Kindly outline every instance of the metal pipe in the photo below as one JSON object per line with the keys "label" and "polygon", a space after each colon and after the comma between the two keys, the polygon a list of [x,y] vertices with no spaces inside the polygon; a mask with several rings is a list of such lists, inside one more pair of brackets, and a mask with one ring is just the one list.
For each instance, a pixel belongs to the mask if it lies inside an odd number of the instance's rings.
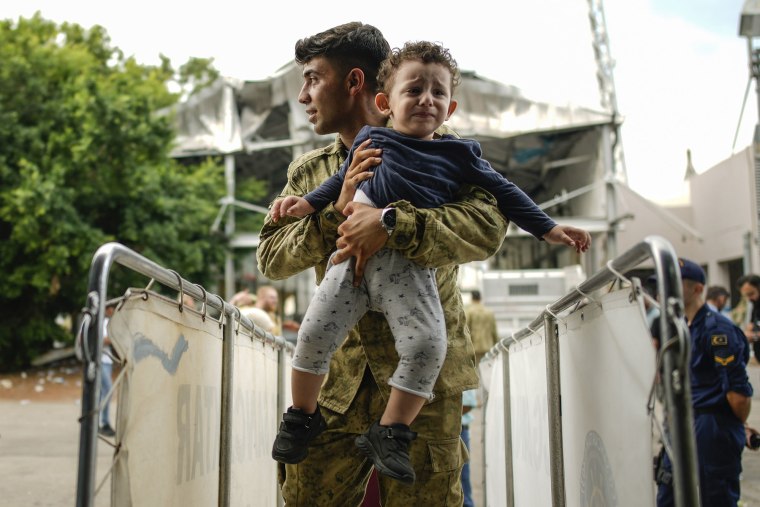
{"label": "metal pipe", "polygon": [[235,320],[226,318],[223,335],[221,407],[219,473],[219,489],[218,506],[223,507],[229,507],[231,503],[232,449],[232,425],[234,410],[233,390],[234,370],[234,348],[236,338],[235,327]]}
{"label": "metal pipe", "polygon": [[[510,377],[509,354],[505,353],[502,362],[503,387],[504,391],[503,409],[504,419],[504,441],[506,484],[506,495],[507,505],[511,507],[514,506],[514,472],[513,451],[511,437],[512,426],[511,421],[511,396]],[[483,430],[484,440],[486,434],[484,425]],[[487,470],[484,466],[483,471]]]}
{"label": "metal pipe", "polygon": [[551,315],[546,312],[544,325],[545,336],[547,399],[551,489],[552,507],[564,507],[566,503],[565,492],[562,424],[560,366],[557,320]]}
{"label": "metal pipe", "polygon": [[[235,274],[234,251],[230,246],[225,255],[225,270],[224,274],[225,286],[225,299],[231,299],[236,292],[235,283]],[[227,195],[227,199],[235,201],[235,168],[234,155],[229,154],[225,156],[225,178]],[[235,208],[232,206],[227,206],[227,216],[225,224],[225,234],[228,241],[231,241],[235,233],[236,228],[235,221]]]}

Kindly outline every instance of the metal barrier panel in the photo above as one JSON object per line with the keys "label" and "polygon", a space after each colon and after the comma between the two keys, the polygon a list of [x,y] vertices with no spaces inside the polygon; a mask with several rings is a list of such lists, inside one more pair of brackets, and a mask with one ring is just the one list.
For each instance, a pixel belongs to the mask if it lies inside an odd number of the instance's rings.
{"label": "metal barrier panel", "polygon": [[[564,493],[561,498],[553,498],[552,489],[546,350],[545,335],[537,332],[509,346],[508,351],[492,358],[486,408],[486,492],[489,506],[508,506],[505,476],[509,464],[504,453],[504,402],[508,399],[511,406],[511,433],[514,500],[512,505],[550,506],[563,503],[569,506],[618,505],[654,506],[654,485],[652,479],[652,429],[647,407],[649,392],[655,373],[655,352],[638,300],[632,299],[630,289],[612,293],[558,321],[560,353],[560,376],[562,417],[562,453],[564,457]],[[509,397],[504,397],[504,360],[509,362]]]}
{"label": "metal barrier panel", "polygon": [[507,472],[505,459],[506,441],[510,438],[505,431],[498,431],[498,427],[503,429],[505,420],[504,402],[508,399],[504,395],[504,365],[508,358],[504,353],[491,360],[488,370],[491,374],[483,379],[487,393],[487,402],[484,406],[484,428],[489,430],[483,432],[485,466],[484,471],[486,477],[485,488],[486,506],[508,506]]}
{"label": "metal barrier panel", "polygon": [[271,447],[276,435],[279,416],[278,396],[279,374],[279,353],[273,346],[252,338],[242,330],[235,337],[233,387],[233,405],[231,423],[231,450],[232,456],[230,502],[231,506],[249,506],[258,505],[275,506],[280,495],[277,479],[277,464],[271,459]]}
{"label": "metal barrier panel", "polygon": [[[664,239],[652,235],[614,260],[547,308],[527,327],[502,340],[486,354],[480,365],[481,372],[491,371],[485,408],[486,488],[487,505],[573,506],[612,505],[653,506],[655,493],[652,469],[653,443],[652,395],[655,381],[660,380],[663,410],[667,417],[667,437],[673,469],[673,481],[677,507],[691,507],[699,504],[696,458],[688,363],[690,341],[684,324],[680,274],[674,250]],[[660,335],[673,337],[656,352],[645,319],[640,284],[620,274],[650,259],[654,263],[663,318],[660,322]],[[500,443],[508,448],[511,441],[512,453],[490,449]],[[611,293],[616,285],[624,288]],[[505,485],[513,483],[512,491]]]}
{"label": "metal barrier panel", "polygon": [[654,485],[652,473],[652,429],[647,407],[649,392],[655,376],[655,350],[638,301],[632,298],[630,289],[607,294],[598,301],[559,321],[562,404],[562,426],[566,501],[568,506],[627,505],[641,507],[654,506]]}
{"label": "metal barrier panel", "polygon": [[119,506],[143,505],[218,505],[219,465],[220,405],[222,373],[222,330],[219,323],[209,318],[204,321],[199,314],[186,308],[180,313],[177,303],[153,293],[144,292],[145,299],[140,295],[128,298],[114,314],[109,324],[110,337],[119,355],[124,358],[126,371],[118,387],[118,397],[116,425],[118,443],[113,474],[112,505]]}
{"label": "metal barrier panel", "polygon": [[[510,347],[508,357],[509,362],[513,473],[514,477],[514,506],[538,506],[551,505],[552,492],[550,462],[545,340],[543,334],[538,333]],[[499,427],[495,427],[494,431],[499,432]],[[498,505],[489,501],[490,505]]]}
{"label": "metal barrier panel", "polygon": [[95,459],[98,442],[98,406],[104,314],[110,268],[116,263],[150,278],[149,287],[156,281],[164,286],[190,296],[202,307],[197,311],[145,289],[130,289],[109,323],[109,335],[125,363],[117,383],[118,392],[114,464],[111,488],[111,505],[181,505],[185,506],[282,505],[276,477],[276,465],[269,455],[279,415],[290,402],[290,362],[293,345],[258,328],[222,298],[115,242],[102,245],[93,258],[82,328],[83,386],[76,506],[95,505]]}

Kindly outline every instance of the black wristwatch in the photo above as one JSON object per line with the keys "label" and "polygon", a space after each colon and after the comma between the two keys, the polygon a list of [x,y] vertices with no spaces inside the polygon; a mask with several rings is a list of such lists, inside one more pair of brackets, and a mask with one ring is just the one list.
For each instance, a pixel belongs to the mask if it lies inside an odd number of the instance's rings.
{"label": "black wristwatch", "polygon": [[396,224],[396,208],[386,208],[382,210],[381,215],[380,221],[382,226],[389,236],[390,236],[395,228]]}

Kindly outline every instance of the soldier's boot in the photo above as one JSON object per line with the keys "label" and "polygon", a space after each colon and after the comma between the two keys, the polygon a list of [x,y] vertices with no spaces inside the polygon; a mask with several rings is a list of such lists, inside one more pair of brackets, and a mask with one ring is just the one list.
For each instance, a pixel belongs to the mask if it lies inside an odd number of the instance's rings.
{"label": "soldier's boot", "polygon": [[416,432],[411,431],[406,424],[396,423],[386,427],[375,421],[365,434],[356,437],[355,443],[372,462],[379,473],[408,484],[414,483],[416,476],[409,457],[408,446],[417,436]]}
{"label": "soldier's boot", "polygon": [[302,410],[291,407],[283,415],[281,424],[273,445],[272,456],[276,461],[289,464],[295,464],[304,460],[308,455],[308,447],[310,442],[327,429],[327,425],[318,408],[313,414],[305,414]]}

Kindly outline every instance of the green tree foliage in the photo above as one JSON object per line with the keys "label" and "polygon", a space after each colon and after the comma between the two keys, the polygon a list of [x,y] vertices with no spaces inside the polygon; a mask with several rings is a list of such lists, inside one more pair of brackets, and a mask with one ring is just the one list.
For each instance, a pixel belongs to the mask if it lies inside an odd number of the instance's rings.
{"label": "green tree foliage", "polygon": [[35,355],[49,348],[54,340],[72,340],[54,321],[58,314],[76,314],[85,302],[88,270],[95,250],[106,241],[117,241],[205,286],[217,278],[211,267],[221,265],[225,249],[209,230],[218,209],[217,201],[224,193],[223,169],[218,160],[194,165],[181,165],[167,157],[173,138],[171,118],[154,113],[178,101],[167,85],[171,82],[198,88],[217,76],[210,60],[192,59],[178,77],[165,57],[159,67],[141,65],[112,46],[104,28],[96,26],[87,30],[75,24],[58,25],[36,15],[29,19],[0,21],[0,273],[0,371],[23,366]]}

